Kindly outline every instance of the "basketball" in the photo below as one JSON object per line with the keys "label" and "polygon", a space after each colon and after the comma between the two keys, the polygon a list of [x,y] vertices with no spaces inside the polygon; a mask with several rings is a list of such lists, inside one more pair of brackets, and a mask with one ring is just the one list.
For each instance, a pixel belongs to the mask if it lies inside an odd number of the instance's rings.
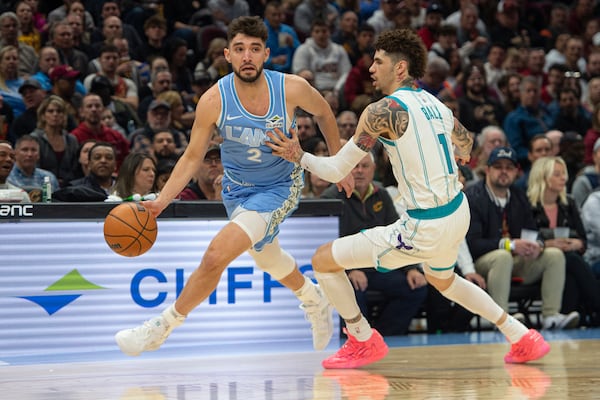
{"label": "basketball", "polygon": [[125,202],[113,208],[104,220],[104,237],[106,242],[111,250],[120,255],[128,257],[135,257],[145,253],[153,246],[157,236],[157,225],[156,220],[147,209],[144,208],[140,203],[132,202]]}

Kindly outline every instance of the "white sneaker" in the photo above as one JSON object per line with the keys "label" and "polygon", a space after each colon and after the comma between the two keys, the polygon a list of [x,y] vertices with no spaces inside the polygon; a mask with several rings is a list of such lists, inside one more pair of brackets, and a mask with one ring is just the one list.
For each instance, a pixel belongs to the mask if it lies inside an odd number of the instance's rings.
{"label": "white sneaker", "polygon": [[557,314],[543,318],[543,329],[570,329],[574,328],[578,326],[580,316],[578,312],[574,311],[566,315],[564,314]]}
{"label": "white sneaker", "polygon": [[127,355],[132,356],[137,356],[146,351],[153,351],[158,349],[167,338],[173,329],[184,322],[185,317],[176,317],[171,310],[172,305],[160,315],[149,320],[137,327],[120,331],[115,335],[115,339],[121,351]]}
{"label": "white sneaker", "polygon": [[333,332],[333,321],[332,314],[333,308],[329,303],[327,299],[319,288],[317,286],[317,291],[321,298],[319,303],[304,303],[300,305],[300,309],[304,310],[306,319],[311,323],[312,334],[313,338],[313,348],[316,350],[322,350],[326,348],[332,338]]}

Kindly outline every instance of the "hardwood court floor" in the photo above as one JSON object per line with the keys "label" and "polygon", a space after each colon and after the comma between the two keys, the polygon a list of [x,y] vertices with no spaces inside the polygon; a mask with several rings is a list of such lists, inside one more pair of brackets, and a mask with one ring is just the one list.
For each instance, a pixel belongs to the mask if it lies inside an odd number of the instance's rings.
{"label": "hardwood court floor", "polygon": [[67,400],[275,400],[346,400],[427,399],[600,399],[600,368],[598,360],[600,353],[600,330],[590,329],[558,333],[544,332],[553,349],[543,360],[525,365],[505,365],[501,359],[509,347],[497,332],[454,335],[411,335],[407,337],[385,338],[392,350],[384,360],[360,370],[323,370],[319,362],[339,346],[337,339],[325,352],[308,352],[305,343],[279,350],[277,345],[262,346],[245,346],[245,352],[238,352],[231,348],[228,354],[218,355],[214,348],[212,354],[202,356],[200,351],[173,352],[166,349],[137,358],[128,358],[117,353],[63,357],[32,358],[12,361],[0,366],[0,398],[6,400],[52,399]]}

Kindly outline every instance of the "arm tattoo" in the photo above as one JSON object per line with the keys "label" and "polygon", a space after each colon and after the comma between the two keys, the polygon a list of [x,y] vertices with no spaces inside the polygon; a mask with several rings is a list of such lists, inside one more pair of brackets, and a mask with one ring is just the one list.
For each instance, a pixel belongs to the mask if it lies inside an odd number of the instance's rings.
{"label": "arm tattoo", "polygon": [[465,156],[470,154],[472,148],[473,142],[473,138],[470,132],[455,118],[455,124],[454,129],[452,134],[453,142],[457,147],[459,154]]}
{"label": "arm tattoo", "polygon": [[360,149],[366,152],[369,152],[374,146],[377,140],[377,139],[366,132],[362,131],[358,136],[358,140],[356,144]]}
{"label": "arm tattoo", "polygon": [[401,107],[397,102],[389,98],[385,98],[368,106],[368,113],[365,121],[366,127],[366,131],[375,137],[382,136],[393,139],[402,136],[408,127],[408,112]]}

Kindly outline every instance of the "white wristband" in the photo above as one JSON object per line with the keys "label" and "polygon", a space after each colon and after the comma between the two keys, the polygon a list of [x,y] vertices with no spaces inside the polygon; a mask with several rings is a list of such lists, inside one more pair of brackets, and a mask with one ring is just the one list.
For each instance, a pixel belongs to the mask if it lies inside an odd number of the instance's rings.
{"label": "white wristband", "polygon": [[305,152],[300,161],[300,165],[305,169],[325,180],[333,183],[337,183],[350,173],[356,164],[358,164],[368,153],[359,148],[351,138],[336,155],[327,157],[318,157],[312,154]]}

